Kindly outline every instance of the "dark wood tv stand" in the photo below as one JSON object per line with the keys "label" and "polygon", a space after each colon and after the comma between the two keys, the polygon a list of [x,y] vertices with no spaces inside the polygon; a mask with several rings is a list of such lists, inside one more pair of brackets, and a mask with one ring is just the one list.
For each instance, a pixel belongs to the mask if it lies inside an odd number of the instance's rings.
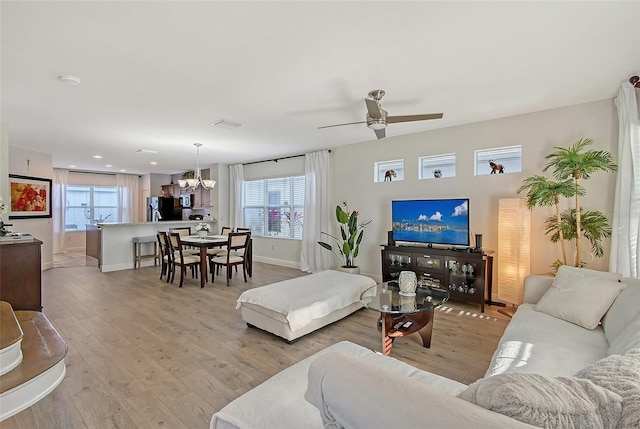
{"label": "dark wood tv stand", "polygon": [[442,249],[424,246],[394,246],[384,245],[381,251],[382,259],[382,272],[383,282],[397,280],[401,271],[414,271],[419,279],[423,278],[427,284],[439,285],[449,291],[451,300],[479,304],[484,313],[486,283],[491,280],[485,274],[491,270],[491,257],[487,258],[481,251],[476,253],[465,250]]}

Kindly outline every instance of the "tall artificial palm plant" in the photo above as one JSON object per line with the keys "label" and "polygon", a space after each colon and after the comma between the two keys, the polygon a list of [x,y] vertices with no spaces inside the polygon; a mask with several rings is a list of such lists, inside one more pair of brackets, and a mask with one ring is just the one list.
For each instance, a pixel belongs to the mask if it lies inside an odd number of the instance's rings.
{"label": "tall artificial palm plant", "polygon": [[[594,142],[589,138],[584,138],[579,140],[569,148],[555,147],[556,151],[550,154],[545,157],[548,161],[543,170],[545,172],[550,169],[553,169],[553,175],[556,180],[561,181],[568,179],[572,179],[574,184],[575,210],[575,233],[576,245],[575,266],[580,266],[581,240],[583,234],[582,227],[582,212],[580,204],[580,198],[584,193],[579,192],[580,180],[585,180],[590,178],[593,173],[600,171],[609,172],[613,172],[617,170],[617,165],[613,160],[611,153],[600,150],[586,150],[586,148]],[[562,230],[562,226],[560,223],[557,229]]]}
{"label": "tall artificial palm plant", "polygon": [[[586,194],[583,186],[575,187],[572,179],[568,179],[558,182],[553,181],[542,175],[537,175],[524,179],[523,184],[517,191],[519,194],[526,191],[528,208],[554,206],[556,212],[555,225],[561,225],[562,221],[562,217],[559,203],[561,197],[572,197],[576,191],[582,195]],[[563,264],[567,265],[567,258],[565,244],[565,240],[563,228],[557,228],[557,237],[553,242],[559,241],[561,246],[563,260]]]}

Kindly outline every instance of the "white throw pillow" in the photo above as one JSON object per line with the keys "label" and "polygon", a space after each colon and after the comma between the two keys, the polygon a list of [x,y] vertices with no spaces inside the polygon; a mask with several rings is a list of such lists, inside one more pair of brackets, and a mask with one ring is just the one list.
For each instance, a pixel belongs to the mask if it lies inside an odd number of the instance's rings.
{"label": "white throw pillow", "polygon": [[630,350],[626,355],[615,355],[604,358],[578,372],[575,377],[588,379],[597,385],[620,395],[623,399],[622,406],[622,416],[618,426],[620,428],[640,428],[640,348]]}
{"label": "white throw pillow", "polygon": [[621,417],[622,409],[622,397],[585,379],[562,377],[553,378],[537,374],[521,373],[507,373],[488,377],[478,380],[458,395],[458,397],[490,410],[534,426],[546,428],[615,428]]}
{"label": "white throw pillow", "polygon": [[621,276],[615,273],[602,272],[580,268],[561,266],[558,271],[552,285],[537,303],[535,310],[542,312],[578,325],[588,329],[594,329],[620,292],[626,285],[618,281]]}

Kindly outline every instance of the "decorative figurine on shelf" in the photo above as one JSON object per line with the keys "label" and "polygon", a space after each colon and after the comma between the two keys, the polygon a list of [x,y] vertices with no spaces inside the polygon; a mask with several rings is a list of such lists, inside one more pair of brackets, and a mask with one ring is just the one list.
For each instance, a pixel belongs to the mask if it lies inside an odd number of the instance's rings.
{"label": "decorative figurine on shelf", "polygon": [[439,169],[437,169],[433,171],[434,178],[440,178],[442,175],[442,171]]}
{"label": "decorative figurine on shelf", "polygon": [[384,181],[386,182],[388,178],[388,181],[392,181],[392,178],[395,178],[397,175],[395,171],[396,170],[387,170],[385,173]]}
{"label": "decorative figurine on shelf", "polygon": [[489,174],[496,174],[496,170],[499,174],[503,174],[505,169],[503,165],[495,163],[494,160],[489,160],[489,164],[491,168],[491,173]]}

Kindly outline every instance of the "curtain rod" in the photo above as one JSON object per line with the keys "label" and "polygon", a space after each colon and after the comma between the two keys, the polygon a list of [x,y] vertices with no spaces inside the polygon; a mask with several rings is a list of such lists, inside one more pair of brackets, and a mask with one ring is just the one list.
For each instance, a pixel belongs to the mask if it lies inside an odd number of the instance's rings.
{"label": "curtain rod", "polygon": [[76,173],[90,174],[103,175],[110,175],[115,176],[118,174],[126,174],[138,176],[139,178],[143,176],[138,174],[128,173],[122,173],[104,172],[92,171],[84,170],[70,169],[68,170],[71,174],[71,172]]}
{"label": "curtain rod", "polygon": [[[282,157],[271,159],[266,160],[244,163],[241,165],[249,165],[258,163],[269,162],[276,162],[276,163],[280,160],[302,157],[306,155],[307,154],[297,154],[299,155],[294,155],[290,156]],[[331,153],[331,150],[329,148],[328,153]]]}

